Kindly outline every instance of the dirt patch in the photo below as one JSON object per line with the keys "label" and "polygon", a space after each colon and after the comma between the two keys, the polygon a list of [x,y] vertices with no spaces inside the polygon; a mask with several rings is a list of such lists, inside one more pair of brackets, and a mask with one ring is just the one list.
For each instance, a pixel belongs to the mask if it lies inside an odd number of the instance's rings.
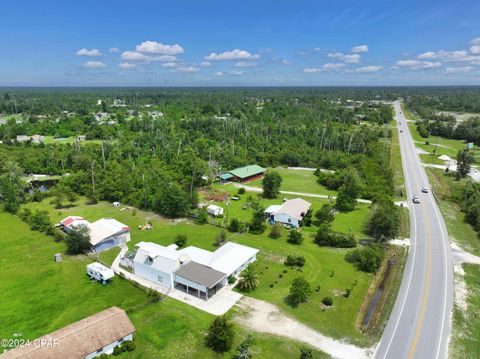
{"label": "dirt patch", "polygon": [[229,197],[229,193],[225,191],[220,190],[216,190],[208,188],[203,188],[198,191],[198,192],[200,196],[206,200],[211,201],[219,202],[227,200]]}

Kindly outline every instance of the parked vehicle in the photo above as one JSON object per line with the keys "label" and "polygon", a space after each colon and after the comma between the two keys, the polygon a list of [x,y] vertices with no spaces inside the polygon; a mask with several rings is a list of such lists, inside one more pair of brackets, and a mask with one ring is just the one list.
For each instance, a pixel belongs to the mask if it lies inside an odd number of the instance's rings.
{"label": "parked vehicle", "polygon": [[112,280],[112,279],[115,275],[113,271],[109,268],[97,262],[93,262],[95,263],[88,264],[86,268],[86,272],[89,277],[96,280],[101,282],[102,284],[106,284]]}
{"label": "parked vehicle", "polygon": [[428,188],[427,187],[423,187],[422,190],[423,193],[428,193]]}
{"label": "parked vehicle", "polygon": [[419,196],[418,195],[414,195],[412,200],[413,202],[414,203],[419,204],[420,202]]}

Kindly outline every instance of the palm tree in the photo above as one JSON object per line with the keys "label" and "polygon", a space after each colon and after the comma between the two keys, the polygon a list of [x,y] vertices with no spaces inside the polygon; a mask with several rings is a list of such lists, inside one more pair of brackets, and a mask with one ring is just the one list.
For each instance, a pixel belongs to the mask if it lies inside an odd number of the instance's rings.
{"label": "palm tree", "polygon": [[259,280],[254,267],[250,264],[241,274],[241,278],[239,281],[237,286],[240,291],[245,292],[250,292],[256,289],[259,283]]}

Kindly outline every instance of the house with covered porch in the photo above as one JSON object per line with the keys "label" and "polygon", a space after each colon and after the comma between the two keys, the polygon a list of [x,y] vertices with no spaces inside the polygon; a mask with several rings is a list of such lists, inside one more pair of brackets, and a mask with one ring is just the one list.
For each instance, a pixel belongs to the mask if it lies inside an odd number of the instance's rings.
{"label": "house with covered porch", "polygon": [[255,164],[254,165],[250,165],[242,167],[237,168],[226,172],[217,176],[220,181],[231,181],[238,182],[242,183],[252,181],[259,178],[263,177],[266,171],[266,169]]}
{"label": "house with covered porch", "polygon": [[227,243],[213,252],[208,251],[194,246],[190,246],[179,250],[175,243],[166,247],[150,242],[141,242],[136,245],[137,249],[134,259],[133,269],[135,274],[152,282],[163,286],[169,289],[178,289],[206,300],[227,284],[228,278],[237,275],[250,264],[256,260],[257,249],[231,242]]}

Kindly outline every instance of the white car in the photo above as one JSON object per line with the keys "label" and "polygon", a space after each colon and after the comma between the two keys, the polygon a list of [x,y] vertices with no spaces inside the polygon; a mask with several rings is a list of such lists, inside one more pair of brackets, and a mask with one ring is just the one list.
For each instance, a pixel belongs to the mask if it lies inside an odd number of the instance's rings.
{"label": "white car", "polygon": [[418,195],[414,195],[412,201],[414,202],[412,203],[416,203],[419,204],[420,202],[419,196]]}
{"label": "white car", "polygon": [[429,192],[427,187],[423,187],[421,191],[424,193],[428,193]]}

